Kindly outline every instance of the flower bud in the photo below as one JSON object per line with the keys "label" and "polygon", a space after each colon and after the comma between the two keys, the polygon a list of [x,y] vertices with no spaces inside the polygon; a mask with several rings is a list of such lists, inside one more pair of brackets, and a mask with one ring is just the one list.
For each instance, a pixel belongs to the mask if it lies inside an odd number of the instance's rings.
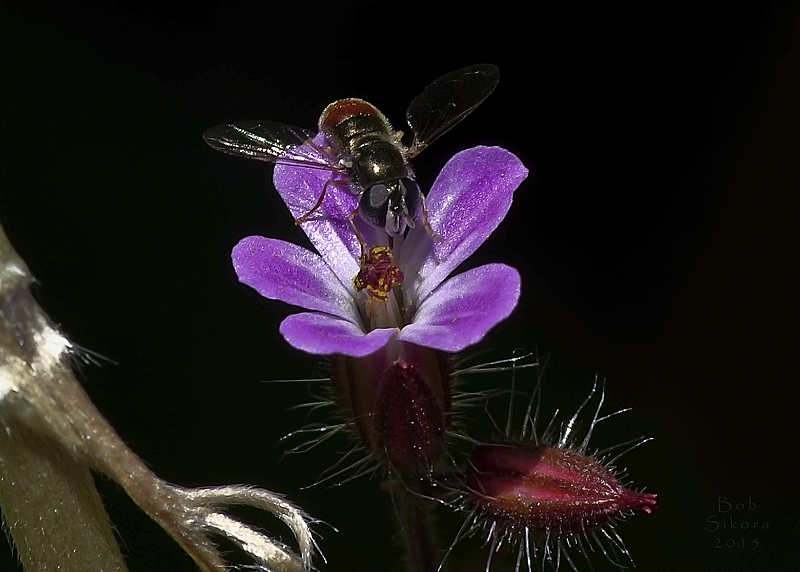
{"label": "flower bud", "polygon": [[[657,506],[657,494],[634,491],[620,480],[623,473],[612,466],[620,456],[650,440],[643,437],[606,449],[594,456],[586,451],[595,427],[601,422],[627,410],[601,415],[605,394],[596,381],[587,397],[570,418],[560,423],[555,415],[542,434],[537,431],[541,377],[529,401],[522,428],[514,437],[511,432],[512,418],[510,412],[504,435],[493,442],[478,444],[471,452],[465,469],[445,476],[437,482],[451,495],[447,503],[467,514],[468,518],[453,541],[449,553],[460,540],[482,530],[490,547],[486,570],[490,569],[493,556],[503,548],[516,548],[515,572],[520,572],[524,561],[529,572],[548,562],[556,571],[563,561],[576,572],[578,568],[570,555],[573,550],[588,558],[593,551],[604,555],[614,564],[622,568],[633,561],[615,525],[637,509],[650,514]],[[596,409],[585,424],[581,419],[581,414],[596,396]],[[610,450],[626,447],[621,453],[609,455]]]}
{"label": "flower bud", "polygon": [[446,357],[442,352],[395,340],[383,348],[363,358],[336,356],[332,359],[332,370],[331,374],[336,401],[346,421],[354,425],[368,452],[380,460],[384,466],[403,475],[415,475],[428,474],[445,449],[445,435],[449,422],[451,400]]}
{"label": "flower bud", "polygon": [[491,443],[478,446],[471,454],[471,466],[466,479],[469,502],[479,511],[503,521],[508,527],[526,528],[534,534],[544,537],[556,532],[569,534],[587,531],[633,509],[640,509],[649,514],[657,503],[655,494],[639,492],[625,488],[610,469],[588,456],[572,450],[526,443]]}

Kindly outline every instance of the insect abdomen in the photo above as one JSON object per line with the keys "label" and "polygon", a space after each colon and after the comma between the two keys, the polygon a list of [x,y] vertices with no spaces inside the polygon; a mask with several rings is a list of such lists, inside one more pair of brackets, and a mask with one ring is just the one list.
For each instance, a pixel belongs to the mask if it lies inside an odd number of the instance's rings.
{"label": "insect abdomen", "polygon": [[319,120],[319,131],[324,134],[336,152],[352,154],[355,150],[354,146],[358,146],[358,139],[365,135],[376,134],[390,137],[393,130],[385,116],[374,105],[355,97],[334,102],[327,106],[322,113]]}

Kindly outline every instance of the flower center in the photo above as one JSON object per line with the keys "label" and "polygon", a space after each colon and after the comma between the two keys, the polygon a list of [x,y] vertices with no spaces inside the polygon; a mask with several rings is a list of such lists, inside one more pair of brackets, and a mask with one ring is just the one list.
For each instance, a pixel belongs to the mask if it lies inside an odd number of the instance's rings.
{"label": "flower center", "polygon": [[365,292],[364,305],[369,329],[392,327],[401,328],[405,325],[395,291],[395,287],[399,287],[403,283],[404,276],[402,272],[394,263],[392,251],[388,246],[374,246],[360,256],[360,270],[353,279],[353,283],[357,292]]}
{"label": "flower center", "polygon": [[360,257],[360,269],[358,273],[353,279],[354,285],[357,291],[366,290],[369,297],[378,302],[386,302],[388,298],[388,293],[397,285],[401,284],[404,278],[402,271],[394,265],[392,251],[388,246],[373,246]]}

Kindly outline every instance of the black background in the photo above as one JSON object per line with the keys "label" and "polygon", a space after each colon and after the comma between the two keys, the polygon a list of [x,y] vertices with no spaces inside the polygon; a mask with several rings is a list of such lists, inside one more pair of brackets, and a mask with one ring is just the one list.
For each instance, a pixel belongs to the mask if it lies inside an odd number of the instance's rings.
{"label": "black background", "polygon": [[[654,516],[637,516],[620,527],[639,569],[647,571],[732,572],[798,569],[800,528],[796,475],[798,392],[798,130],[798,6],[794,3],[603,3],[512,8],[506,4],[330,2],[197,2],[173,6],[118,2],[0,4],[0,218],[10,238],[39,280],[36,296],[75,342],[113,361],[81,368],[86,390],[127,442],[161,477],[184,486],[249,482],[283,493],[340,531],[319,527],[329,570],[400,570],[389,499],[374,479],[305,490],[346,446],[344,439],[281,461],[280,437],[304,424],[305,412],[287,409],[310,398],[304,384],[261,384],[262,380],[312,377],[318,362],[290,348],[276,332],[289,307],[264,300],[236,282],[228,257],[231,246],[250,233],[304,241],[269,184],[270,167],[217,154],[202,143],[203,129],[232,119],[263,118],[313,128],[324,105],[354,95],[374,102],[401,128],[405,107],[427,83],[447,71],[483,61],[501,68],[500,87],[474,114],[423,154],[416,164],[424,189],[453,152],[479,143],[501,145],[517,153],[536,174],[519,192],[510,216],[470,264],[500,260],[520,268],[524,282],[521,306],[482,346],[494,360],[522,347],[552,354],[545,406],[570,411],[582,400],[595,373],[607,379],[611,405],[635,407],[596,435],[598,448],[647,433],[656,439],[623,458],[632,480],[660,494],[661,508]],[[106,479],[98,479],[133,572],[193,570],[192,562]],[[769,530],[706,530],[722,496],[757,508],[733,513],[735,522],[769,522]],[[480,407],[470,415],[485,422],[474,427],[476,439],[491,436]],[[10,550],[3,548],[0,570],[15,570]],[[509,376],[467,382],[505,387]],[[482,569],[486,551],[475,550],[474,568]],[[595,556],[595,569],[614,569]]]}

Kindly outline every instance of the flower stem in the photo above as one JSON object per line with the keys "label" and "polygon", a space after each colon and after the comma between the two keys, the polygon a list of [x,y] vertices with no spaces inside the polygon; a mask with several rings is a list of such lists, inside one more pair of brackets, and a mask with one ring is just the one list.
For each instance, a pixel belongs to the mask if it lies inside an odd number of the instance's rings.
{"label": "flower stem", "polygon": [[[260,568],[283,572],[301,572],[310,569],[313,544],[306,515],[279,496],[261,489],[239,486],[187,489],[164,482],[127,446],[97,410],[73,374],[71,367],[72,345],[33,299],[28,287],[32,279],[24,261],[15,253],[0,227],[0,505],[27,572],[81,572],[88,570],[126,571],[109,522],[93,484],[89,468],[100,471],[119,483],[129,496],[189,554],[202,572],[225,572],[230,569],[209,535],[225,535],[246,552]],[[271,512],[289,526],[298,541],[300,555],[254,528],[222,513],[224,507],[237,504],[254,506]]]}
{"label": "flower stem", "polygon": [[437,572],[438,567],[435,551],[435,536],[431,502],[413,491],[402,487],[396,500],[399,506],[399,514],[402,538],[407,560],[407,568],[409,572]]}
{"label": "flower stem", "polygon": [[25,570],[41,572],[83,572],[87,570],[102,570],[110,572],[123,572],[127,570],[106,514],[87,467],[73,458],[63,447],[33,431],[4,417],[0,422],[0,457],[3,467],[0,483],[0,501],[5,522]]}
{"label": "flower stem", "polygon": [[95,487],[89,468],[74,455],[75,451],[63,446],[59,437],[43,434],[28,424],[39,420],[39,411],[25,396],[31,381],[41,376],[56,385],[64,378],[51,374],[67,370],[66,339],[41,326],[45,323],[43,313],[27,290],[31,279],[25,264],[13,249],[0,228],[0,502],[6,528],[14,542],[24,569],[31,572],[82,572],[88,570],[127,571],[108,518]]}

